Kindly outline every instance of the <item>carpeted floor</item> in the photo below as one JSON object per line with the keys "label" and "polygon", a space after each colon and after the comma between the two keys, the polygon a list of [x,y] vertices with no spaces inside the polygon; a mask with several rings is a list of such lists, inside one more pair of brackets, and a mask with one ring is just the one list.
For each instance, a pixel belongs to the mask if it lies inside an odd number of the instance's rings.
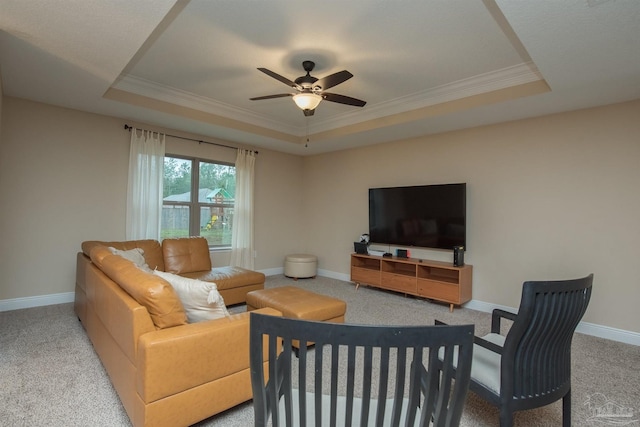
{"label": "carpeted floor", "polygon": [[[106,374],[73,310],[72,303],[0,313],[0,426],[129,426],[129,420]],[[628,424],[640,426],[640,348],[633,346],[576,333],[573,343],[572,417],[574,426],[599,426]],[[267,277],[266,287],[294,285],[316,292],[338,297],[348,302],[347,322],[367,324],[432,324],[435,318],[452,324],[475,323],[477,336],[487,333],[490,325],[490,314],[460,308],[449,314],[448,306],[361,286],[356,292],[353,284],[323,277],[295,281],[281,276]],[[462,426],[498,426],[498,411],[470,392],[462,419]],[[515,426],[561,426],[561,402],[543,408],[516,413]],[[250,401],[200,423],[196,426],[244,427],[253,425],[253,410]],[[609,402],[609,408],[625,407],[632,416],[615,420],[595,416],[594,408]],[[244,311],[244,305],[230,308],[232,312]]]}

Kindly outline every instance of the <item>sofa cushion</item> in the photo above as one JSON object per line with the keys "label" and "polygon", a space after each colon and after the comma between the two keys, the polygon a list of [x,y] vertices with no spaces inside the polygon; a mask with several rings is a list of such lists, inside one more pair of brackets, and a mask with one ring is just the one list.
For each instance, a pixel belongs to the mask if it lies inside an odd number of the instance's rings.
{"label": "sofa cushion", "polygon": [[90,256],[93,263],[137,301],[141,305],[147,309],[155,326],[160,329],[186,324],[187,318],[185,311],[177,294],[171,285],[162,278],[142,270],[130,261],[112,253],[106,246],[95,245],[91,250]]}
{"label": "sofa cushion", "polygon": [[191,237],[187,238],[164,239],[162,242],[162,251],[164,259],[165,267],[164,271],[176,274],[189,273],[193,272],[210,270],[212,266],[210,257],[208,244],[206,239],[202,237]]}
{"label": "sofa cushion", "polygon": [[112,247],[119,250],[129,250],[137,248],[144,250],[144,258],[151,270],[158,270],[165,271],[165,266],[163,258],[162,248],[158,240],[148,239],[146,240],[120,241],[84,241],[81,246],[83,253],[89,257],[91,250],[94,246],[101,246]]}
{"label": "sofa cushion", "polygon": [[191,279],[170,273],[155,271],[153,273],[170,283],[177,293],[185,309],[189,323],[193,323],[221,318],[229,315],[225,305],[224,300],[218,291],[215,283]]}
{"label": "sofa cushion", "polygon": [[213,268],[207,271],[200,271],[181,274],[182,276],[209,282],[216,282],[218,290],[224,290],[247,286],[262,284],[265,282],[265,276],[263,273],[234,266],[228,266],[226,267],[219,267]]}

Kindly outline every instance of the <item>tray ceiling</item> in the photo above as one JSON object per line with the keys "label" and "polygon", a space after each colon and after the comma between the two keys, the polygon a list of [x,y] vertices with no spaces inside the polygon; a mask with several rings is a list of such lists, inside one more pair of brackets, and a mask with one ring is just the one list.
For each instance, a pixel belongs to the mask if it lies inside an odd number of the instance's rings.
{"label": "tray ceiling", "polygon": [[[331,0],[320,2],[284,0],[259,1],[205,0],[178,1],[168,0],[126,2],[103,0],[56,2],[54,8],[47,0],[3,0],[0,6],[0,70],[4,94],[207,136],[212,138],[303,155],[330,151],[640,98],[640,2],[617,0],[538,1],[534,2],[500,0],[468,1],[420,0],[349,2]],[[250,102],[251,97],[289,92],[286,86],[256,69],[263,66],[292,80],[303,75],[302,60],[317,62],[312,75],[321,77],[346,69],[355,76],[330,91],[368,101],[366,107],[360,108],[322,101],[313,117],[305,117],[289,97]]]}

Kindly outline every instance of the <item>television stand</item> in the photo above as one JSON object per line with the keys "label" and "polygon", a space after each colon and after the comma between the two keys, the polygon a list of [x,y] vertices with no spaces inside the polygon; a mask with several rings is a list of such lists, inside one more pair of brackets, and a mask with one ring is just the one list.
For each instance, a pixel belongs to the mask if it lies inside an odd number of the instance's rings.
{"label": "television stand", "polygon": [[472,266],[468,264],[460,267],[453,266],[451,263],[410,258],[386,257],[353,253],[351,257],[351,281],[356,283],[356,289],[362,284],[443,302],[448,303],[451,313],[455,305],[460,305],[471,300],[472,294]]}

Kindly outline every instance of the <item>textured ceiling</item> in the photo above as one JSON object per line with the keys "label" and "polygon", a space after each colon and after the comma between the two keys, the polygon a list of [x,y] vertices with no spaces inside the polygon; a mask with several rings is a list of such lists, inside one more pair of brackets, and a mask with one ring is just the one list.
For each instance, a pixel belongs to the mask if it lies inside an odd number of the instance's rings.
{"label": "textured ceiling", "polygon": [[[0,70],[4,94],[113,116],[243,144],[305,155],[640,98],[640,2],[629,0],[493,0],[313,1],[301,0],[241,1],[97,0],[0,0]],[[368,101],[363,109],[322,100],[313,117],[305,118],[289,97],[250,102],[251,97],[290,92],[288,87],[256,69],[263,66],[292,80],[304,74],[301,63],[308,59],[317,62],[312,75],[321,77],[346,69],[355,76],[330,91]]]}

